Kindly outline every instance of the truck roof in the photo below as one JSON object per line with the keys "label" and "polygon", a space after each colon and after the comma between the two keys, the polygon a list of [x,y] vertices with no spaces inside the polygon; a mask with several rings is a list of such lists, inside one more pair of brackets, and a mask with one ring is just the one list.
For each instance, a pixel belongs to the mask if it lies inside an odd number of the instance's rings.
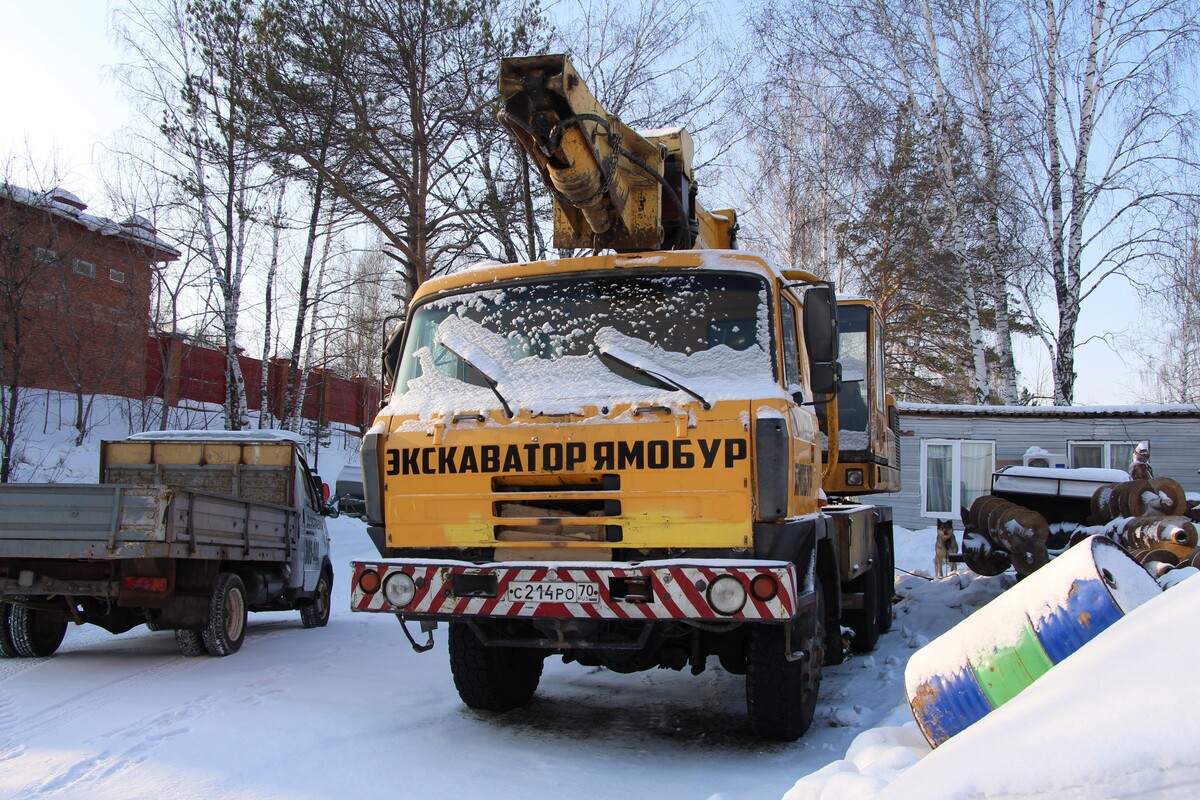
{"label": "truck roof", "polygon": [[259,430],[227,431],[223,430],[176,430],[150,431],[134,434],[128,437],[127,441],[161,441],[206,442],[269,443],[290,443],[300,445],[305,444],[305,438],[294,432],[285,430],[263,429]]}
{"label": "truck roof", "polygon": [[817,281],[816,277],[802,270],[782,269],[765,256],[750,252],[734,250],[676,250],[600,255],[506,264],[486,260],[464,270],[425,281],[413,297],[415,303],[433,294],[501,281],[533,277],[560,277],[573,273],[643,269],[682,268],[740,270],[769,274],[786,281]]}

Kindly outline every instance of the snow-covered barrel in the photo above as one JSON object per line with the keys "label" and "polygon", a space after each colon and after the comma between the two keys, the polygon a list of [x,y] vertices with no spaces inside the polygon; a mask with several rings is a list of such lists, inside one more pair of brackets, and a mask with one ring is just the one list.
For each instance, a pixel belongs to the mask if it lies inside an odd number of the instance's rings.
{"label": "snow-covered barrel", "polygon": [[1012,698],[1051,668],[1134,608],[1161,592],[1155,580],[1113,541],[1095,535],[1078,544],[912,655],[905,672],[905,689],[915,719],[931,746],[936,747]]}

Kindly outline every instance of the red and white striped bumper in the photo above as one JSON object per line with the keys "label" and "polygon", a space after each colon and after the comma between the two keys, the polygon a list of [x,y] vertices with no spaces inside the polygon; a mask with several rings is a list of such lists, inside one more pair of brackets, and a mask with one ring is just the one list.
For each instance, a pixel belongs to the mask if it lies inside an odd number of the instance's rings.
{"label": "red and white striped bumper", "polygon": [[[393,613],[409,618],[434,617],[478,617],[649,620],[789,620],[797,612],[797,578],[794,564],[772,561],[741,562],[692,560],[686,561],[597,564],[500,564],[476,565],[464,562],[390,561],[352,562],[351,607],[353,611]],[[516,583],[528,587],[529,583],[550,585],[536,587],[543,596],[565,595],[565,590],[555,591],[555,586],[573,587],[591,584],[597,588],[598,601],[517,600],[509,590]],[[398,607],[389,602],[382,588],[371,593],[362,589],[361,576],[373,571],[379,579],[368,578],[368,585],[381,586],[398,571],[409,575],[417,590],[406,606]],[[723,614],[714,608],[709,589],[725,575],[739,581],[745,590],[745,601],[738,610]]]}

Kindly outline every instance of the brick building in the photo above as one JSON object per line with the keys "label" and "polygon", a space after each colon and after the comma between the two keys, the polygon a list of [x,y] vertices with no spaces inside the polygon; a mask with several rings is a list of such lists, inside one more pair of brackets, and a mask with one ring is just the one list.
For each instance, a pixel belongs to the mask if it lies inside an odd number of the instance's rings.
{"label": "brick building", "polygon": [[72,193],[59,189],[39,193],[0,183],[0,344],[3,348],[0,375],[6,385],[15,377],[20,386],[141,397],[143,384],[148,310],[154,265],[179,259],[180,253],[158,237],[151,223],[135,215],[120,223],[86,213],[87,205]]}

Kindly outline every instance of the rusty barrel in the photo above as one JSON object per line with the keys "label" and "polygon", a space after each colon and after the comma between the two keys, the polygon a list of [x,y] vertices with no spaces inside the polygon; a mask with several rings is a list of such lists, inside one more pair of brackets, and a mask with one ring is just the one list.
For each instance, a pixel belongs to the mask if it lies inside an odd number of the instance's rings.
{"label": "rusty barrel", "polygon": [[1073,653],[1128,612],[1160,593],[1158,583],[1119,546],[1106,537],[1092,536],[1076,545],[911,656],[905,671],[905,689],[912,712],[925,737],[934,748],[1011,699],[1056,664]]}

